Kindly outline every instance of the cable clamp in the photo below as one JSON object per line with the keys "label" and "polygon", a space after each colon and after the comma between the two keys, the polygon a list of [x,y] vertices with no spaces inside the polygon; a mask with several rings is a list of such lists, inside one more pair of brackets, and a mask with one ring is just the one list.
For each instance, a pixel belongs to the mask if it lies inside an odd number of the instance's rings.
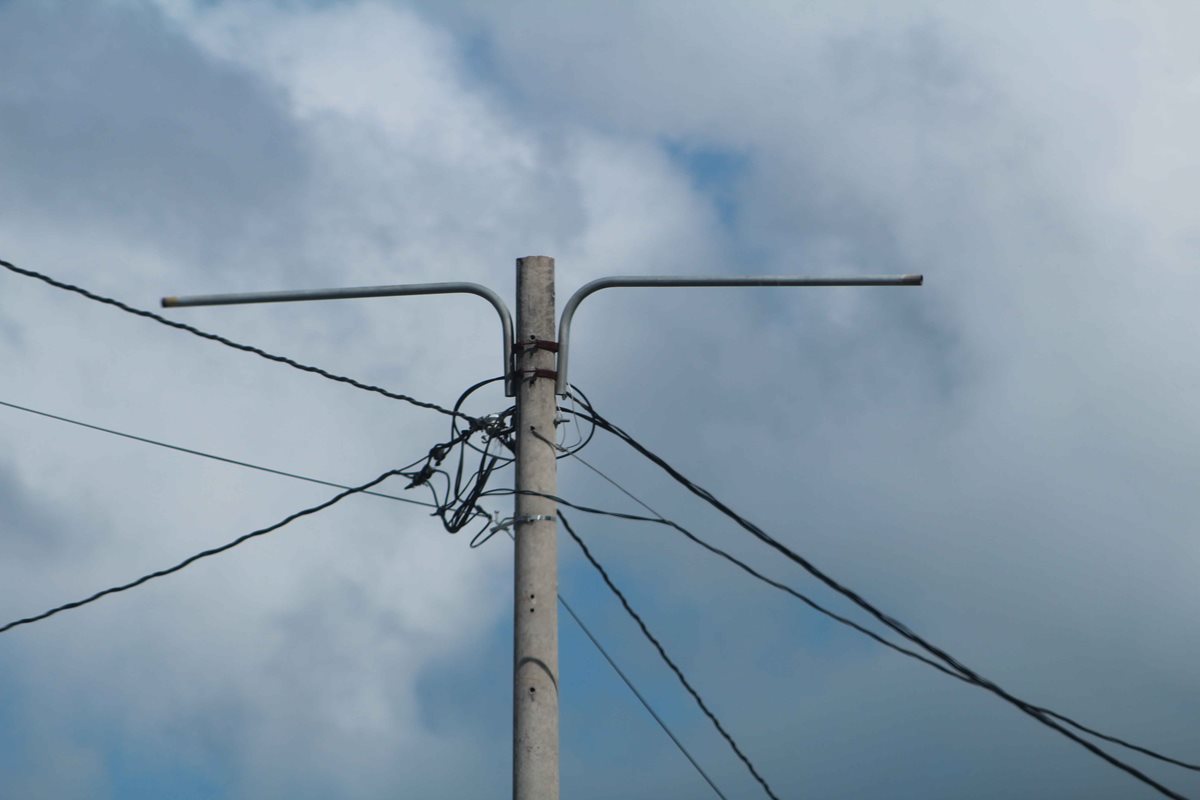
{"label": "cable clamp", "polygon": [[423,485],[433,476],[434,472],[433,466],[427,462],[417,474],[411,477],[410,483],[404,488],[411,489]]}
{"label": "cable clamp", "polygon": [[556,521],[556,515],[535,514],[537,515],[523,515],[512,517],[512,524],[522,524],[543,521]]}
{"label": "cable clamp", "polygon": [[552,380],[557,384],[557,371],[548,369],[529,369],[523,370],[515,368],[519,358],[532,350],[541,350],[556,354],[559,352],[559,343],[551,340],[544,340],[532,337],[526,342],[513,342],[509,359],[510,372],[506,381],[506,393],[510,396],[514,396],[516,392],[516,382],[527,377],[531,382],[539,378],[546,378]]}

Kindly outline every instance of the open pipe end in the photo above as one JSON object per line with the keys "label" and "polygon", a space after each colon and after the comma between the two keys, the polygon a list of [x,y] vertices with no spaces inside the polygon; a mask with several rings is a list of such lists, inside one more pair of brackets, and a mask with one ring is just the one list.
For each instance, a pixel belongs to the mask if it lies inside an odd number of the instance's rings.
{"label": "open pipe end", "polygon": [[165,308],[176,307],[178,304],[178,297],[162,297],[160,303],[161,307]]}
{"label": "open pipe end", "polygon": [[924,278],[923,274],[918,274],[914,275],[906,276],[908,280],[906,281],[908,285],[912,285],[919,286],[923,285]]}

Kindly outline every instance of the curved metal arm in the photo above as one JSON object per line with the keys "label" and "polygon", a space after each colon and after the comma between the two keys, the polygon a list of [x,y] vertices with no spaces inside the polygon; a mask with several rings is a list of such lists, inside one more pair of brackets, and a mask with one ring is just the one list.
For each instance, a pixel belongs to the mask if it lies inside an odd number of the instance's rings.
{"label": "curved metal arm", "polygon": [[840,278],[773,276],[741,277],[637,276],[611,276],[591,281],[580,288],[568,300],[560,317],[556,392],[561,396],[567,394],[570,327],[575,311],[584,298],[602,289],[621,287],[749,287],[904,286],[923,285],[923,275],[898,275],[894,276],[871,276]]}
{"label": "curved metal arm", "polygon": [[[346,299],[419,295],[450,294],[472,294],[487,300],[497,311],[502,326],[503,346],[503,375],[508,376],[510,372],[510,360],[513,347],[513,324],[511,315],[502,298],[492,290],[482,285],[468,282],[437,283],[361,287],[337,289],[290,291],[172,297],[164,297],[161,301],[162,307],[182,307]],[[506,395],[513,396],[513,389],[506,379]]]}

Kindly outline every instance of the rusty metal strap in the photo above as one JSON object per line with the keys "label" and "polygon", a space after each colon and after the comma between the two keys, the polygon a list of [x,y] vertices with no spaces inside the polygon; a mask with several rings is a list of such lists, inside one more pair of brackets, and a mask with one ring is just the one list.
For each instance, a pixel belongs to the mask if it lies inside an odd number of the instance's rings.
{"label": "rusty metal strap", "polygon": [[533,339],[526,342],[514,342],[512,349],[513,355],[520,355],[532,349],[549,351],[555,353],[559,352],[559,346],[557,341]]}
{"label": "rusty metal strap", "polygon": [[536,368],[538,369],[532,369],[514,370],[512,374],[515,379],[521,379],[527,377],[532,380],[538,378],[545,378],[557,381],[557,371],[548,369]]}

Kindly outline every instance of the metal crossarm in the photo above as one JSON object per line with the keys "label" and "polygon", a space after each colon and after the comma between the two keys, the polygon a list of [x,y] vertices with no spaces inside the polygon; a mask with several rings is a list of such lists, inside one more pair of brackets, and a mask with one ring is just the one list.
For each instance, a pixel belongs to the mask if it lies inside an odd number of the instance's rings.
{"label": "metal crossarm", "polygon": [[[502,326],[503,342],[503,374],[508,376],[510,372],[510,360],[513,347],[513,322],[508,307],[496,292],[480,284],[468,282],[449,282],[445,283],[434,283],[309,290],[167,297],[162,298],[162,307],[183,307],[349,299],[380,297],[449,294],[472,294],[487,300],[496,310]],[[506,379],[506,395],[513,396],[512,382]]]}
{"label": "metal crossarm", "polygon": [[923,275],[911,274],[891,276],[871,276],[836,278],[779,276],[721,277],[681,276],[611,276],[591,281],[580,288],[569,298],[563,310],[559,325],[558,358],[556,391],[558,395],[566,395],[568,388],[568,372],[570,328],[576,309],[585,298],[602,289],[624,287],[637,288],[692,287],[821,287],[844,286],[918,286],[923,284]]}

